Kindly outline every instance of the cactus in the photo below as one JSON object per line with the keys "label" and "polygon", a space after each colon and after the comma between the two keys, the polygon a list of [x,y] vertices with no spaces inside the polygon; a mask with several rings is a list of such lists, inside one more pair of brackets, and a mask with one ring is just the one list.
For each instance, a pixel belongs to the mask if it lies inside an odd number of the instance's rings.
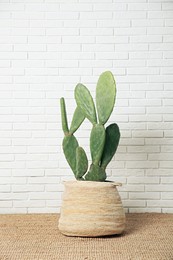
{"label": "cactus", "polygon": [[73,117],[70,129],[70,133],[73,134],[74,134],[75,131],[79,128],[83,121],[84,121],[85,117],[80,108],[78,107],[76,107]]}
{"label": "cactus", "polygon": [[105,72],[101,74],[98,81],[96,89],[96,101],[99,123],[104,125],[106,123],[109,118],[114,106],[116,93],[116,87],[114,78],[111,72]]}
{"label": "cactus", "polygon": [[99,165],[99,163],[101,159],[104,147],[105,141],[105,131],[104,126],[97,124],[92,128],[90,139],[90,148],[92,161],[95,165]]}
{"label": "cactus", "polygon": [[88,118],[93,124],[97,123],[97,120],[95,107],[93,99],[89,91],[84,85],[80,84],[78,84],[75,89],[75,96],[76,102],[78,106],[81,110],[87,119]]}
{"label": "cactus", "polygon": [[105,181],[106,179],[106,175],[105,170],[97,165],[91,164],[90,168],[88,172],[85,176],[85,180],[92,181]]}
{"label": "cactus", "polygon": [[[111,124],[105,129],[104,125],[108,120],[114,107],[116,94],[116,87],[114,78],[111,72],[108,71],[101,74],[98,81],[96,89],[96,104],[96,108],[92,97],[88,89],[84,85],[80,83],[76,86],[75,91],[75,97],[77,106],[74,112],[70,128],[69,131],[68,125],[65,104],[64,98],[61,98],[61,109],[62,125],[63,131],[65,136],[63,142],[63,150],[66,158],[77,180],[90,181],[106,181],[106,168],[108,164],[111,160],[115,153],[119,144],[120,134],[119,128],[117,124]],[[85,152],[83,148],[79,146],[78,142],[74,135],[76,131],[81,125],[85,118],[86,118],[93,124],[90,137],[90,149],[92,162],[88,171],[88,160]],[[99,123],[97,121],[96,109],[97,107],[97,111]]]}
{"label": "cactus", "polygon": [[104,149],[103,154],[101,160],[101,166],[104,170],[105,169],[109,162],[110,162],[116,151],[118,146],[120,137],[120,133],[119,128],[117,124],[110,124],[106,129],[106,137]]}
{"label": "cactus", "polygon": [[77,140],[74,136],[75,135],[67,135],[69,136],[65,136],[63,140],[63,150],[68,163],[69,163],[70,166],[75,176],[76,176],[77,173],[76,168],[76,156],[74,156],[74,151],[76,151],[76,148],[79,146]]}
{"label": "cactus", "polygon": [[76,176],[78,179],[82,178],[85,173],[87,172],[88,166],[88,160],[85,152],[83,148],[81,147],[77,147],[76,152]]}
{"label": "cactus", "polygon": [[61,112],[62,126],[63,131],[66,136],[69,132],[68,126],[67,119],[66,109],[65,102],[64,98],[61,98],[60,100]]}

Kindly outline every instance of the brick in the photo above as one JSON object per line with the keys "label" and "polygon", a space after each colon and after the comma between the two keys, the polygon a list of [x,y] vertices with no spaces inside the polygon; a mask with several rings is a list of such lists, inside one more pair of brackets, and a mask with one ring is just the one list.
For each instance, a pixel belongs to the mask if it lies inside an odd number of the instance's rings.
{"label": "brick", "polygon": [[45,207],[45,201],[43,200],[31,200],[27,201],[14,201],[13,206],[16,208],[20,207],[19,208],[27,207],[31,208],[30,207],[42,208]]}
{"label": "brick", "polygon": [[79,29],[75,28],[50,28],[46,29],[46,35],[49,35],[47,36],[52,35],[74,35],[72,36],[76,35],[79,35]]}
{"label": "brick", "polygon": [[157,207],[168,208],[170,207],[171,209],[172,205],[172,200],[151,200],[147,201],[147,206],[150,207],[155,207],[153,208]]}
{"label": "brick", "polygon": [[105,4],[101,3],[101,4],[98,3],[93,5],[93,9],[97,11],[110,11],[115,10],[117,11],[126,10],[127,6],[125,3],[109,3],[111,4],[107,3]]}
{"label": "brick", "polygon": [[58,183],[60,182],[60,178],[58,177],[52,177],[48,176],[50,177],[43,177],[45,178],[39,177],[29,177],[28,182],[30,184],[39,184],[37,183],[42,184]]}
{"label": "brick", "polygon": [[60,3],[60,10],[65,11],[75,12],[80,11],[80,12],[85,11],[85,12],[92,11],[92,5],[91,5],[87,3],[78,3],[74,5],[73,3]]}
{"label": "brick", "polygon": [[156,27],[152,28],[147,28],[147,34],[151,35],[155,35],[153,36],[158,35],[167,35],[172,34],[173,30],[173,28],[171,27]]}
{"label": "brick", "polygon": [[[109,44],[108,46],[104,44],[100,44],[100,43],[98,44],[94,44],[96,45],[90,44],[84,44],[82,47],[83,51],[86,52],[91,52],[91,54],[93,50],[94,52],[95,50],[96,54],[98,53],[99,55],[101,51],[101,53],[105,52],[110,52],[111,55],[114,49],[114,45],[113,44]],[[95,56],[92,53],[93,57]],[[108,53],[108,57],[109,57],[109,53]]]}
{"label": "brick", "polygon": [[9,3],[11,4],[7,3],[1,3],[1,11],[24,11],[24,6],[25,8],[24,4],[18,3]]}
{"label": "brick", "polygon": [[[173,177],[171,176],[172,177],[167,176],[169,177],[162,177],[161,179],[161,183],[166,184],[172,184],[173,182]],[[172,163],[171,161],[170,163]]]}
{"label": "brick", "polygon": [[28,43],[34,44],[38,44],[36,43],[41,44],[56,43],[56,44],[61,42],[61,37],[59,36],[28,36]]}
{"label": "brick", "polygon": [[159,192],[168,192],[172,191],[172,189],[171,185],[163,184],[154,185],[150,184],[148,184],[145,186],[145,190],[148,191],[156,192],[154,191]]}
{"label": "brick", "polygon": [[1,60],[0,63],[0,68],[10,67],[10,61],[6,60]]}
{"label": "brick", "polygon": [[6,177],[1,177],[1,184],[26,184],[26,178],[24,177],[16,177],[18,178],[10,177],[12,178]]}
{"label": "brick", "polygon": [[[28,177],[37,176],[35,177],[40,176],[44,176],[44,170],[42,169],[27,169],[29,168],[25,169],[24,171],[20,169],[12,169],[12,176],[19,176],[23,177],[22,176]],[[26,160],[26,158],[25,158],[22,160]],[[22,158],[20,159],[21,160],[23,159]],[[20,156],[19,154],[18,157]],[[17,157],[16,159],[18,159]],[[34,156],[35,158],[35,155]]]}
{"label": "brick", "polygon": [[154,75],[157,74],[155,75],[159,74],[160,70],[157,68],[127,68],[127,73],[130,75],[139,75],[148,74],[146,75],[152,74]]}
{"label": "brick", "polygon": [[158,11],[156,10],[161,10],[161,3],[130,3],[128,6],[128,10],[133,10],[133,11],[137,10],[141,11],[142,10],[150,10],[148,11],[153,10],[154,10]]}
{"label": "brick", "polygon": [[165,25],[168,26],[173,26],[173,19],[167,19],[169,20],[165,20]]}
{"label": "brick", "polygon": [[138,130],[133,130],[132,133],[132,137],[136,137],[134,138],[138,137],[136,138],[140,137],[143,138],[141,137],[146,137],[150,138],[155,137],[163,137],[163,131],[159,130],[149,130],[151,131],[147,130],[137,131]]}
{"label": "brick", "polygon": [[168,144],[168,145],[173,143],[173,140],[170,138],[149,138],[147,139],[146,137],[145,142],[148,146],[149,144],[152,145],[156,145],[154,144],[160,145],[158,144],[163,145],[161,144],[165,145]]}
{"label": "brick", "polygon": [[17,184],[12,186],[12,191],[15,192],[20,192],[18,193],[25,192],[35,192],[33,191],[38,192],[43,192],[45,188],[43,184],[41,185],[34,184],[28,185],[29,184],[25,185],[19,185]]}
{"label": "brick", "polygon": [[[90,28],[96,27],[96,21],[92,20],[85,20],[87,21],[83,20],[65,20],[64,23],[64,27],[71,28],[71,27],[74,28],[79,28],[92,27]],[[53,25],[55,21],[54,20],[51,26],[52,28],[53,26]]]}
{"label": "brick", "polygon": [[164,26],[164,20],[162,19],[158,20],[150,19],[142,19],[138,20],[132,20],[132,26],[135,27],[153,27]]}
{"label": "brick", "polygon": [[3,162],[13,161],[14,159],[14,155],[10,154],[0,154],[0,163]]}
{"label": "brick", "polygon": [[55,207],[57,210],[57,206],[61,206],[62,203],[61,200],[57,201],[58,200],[51,200],[53,201],[49,200],[47,201],[46,202],[46,206],[49,207]]}
{"label": "brick", "polygon": [[124,200],[123,202],[123,206],[126,207],[134,208],[135,207],[145,207],[146,205],[145,201],[139,200],[132,201],[128,200]]}
{"label": "brick", "polygon": [[[171,43],[150,43],[149,46],[149,50],[154,51],[152,50],[162,51],[160,50],[165,51],[172,51],[172,48],[173,44]],[[164,60],[163,63],[164,65]]]}
{"label": "brick", "polygon": [[130,20],[119,19],[117,20],[106,20],[100,21],[102,20],[97,21],[97,26],[100,27],[109,27],[107,28],[111,27],[113,28],[118,27],[118,28],[121,27],[130,27]]}
{"label": "brick", "polygon": [[56,199],[54,200],[61,199],[61,193],[49,192],[38,192],[40,193],[35,192],[31,192],[30,195],[30,199],[33,200],[37,200],[35,201],[39,200],[38,201],[43,199],[46,200],[51,200]]}
{"label": "brick", "polygon": [[162,3],[162,10],[173,10],[173,6],[171,2],[169,3]]}
{"label": "brick", "polygon": [[122,19],[123,16],[124,18],[125,19],[142,19],[146,18],[146,11],[140,10],[141,11],[136,10],[138,11],[133,11],[129,10],[127,11],[120,11],[115,13],[113,18],[118,19]]}
{"label": "brick", "polygon": [[160,192],[130,192],[129,197],[131,198],[129,199],[136,200],[136,199],[139,200],[139,199],[144,200],[152,199],[159,200],[160,198]]}
{"label": "brick", "polygon": [[[136,161],[140,160],[138,161],[144,160],[144,162],[147,158],[147,155],[145,154],[140,153],[142,154],[129,153],[131,154],[123,154],[123,160],[128,161]],[[115,157],[116,160],[120,161],[122,160],[122,156],[121,154],[117,154]]]}
{"label": "brick", "polygon": [[172,200],[173,198],[173,192],[164,192],[161,194],[161,198],[164,200],[170,200],[168,199]]}
{"label": "brick", "polygon": [[120,140],[120,144],[123,145],[135,146],[138,145],[144,145],[144,139],[140,138],[135,138],[131,139],[127,138],[122,138],[124,139]]}
{"label": "brick", "polygon": [[43,20],[45,16],[46,19],[50,20],[48,19],[53,20],[75,20],[79,18],[79,13],[77,12],[59,12],[53,11],[55,12],[46,12],[44,17],[44,13],[43,12],[43,16],[42,18]]}
{"label": "brick", "polygon": [[13,59],[16,60],[20,60],[21,58],[21,60],[25,59],[23,60],[27,59],[27,53],[23,52],[0,52],[0,59],[7,60]]}
{"label": "brick", "polygon": [[101,44],[105,43],[109,44],[114,43],[116,38],[118,39],[116,41],[118,45],[120,43],[126,44],[124,43],[128,43],[128,36],[124,35],[118,37],[115,35],[113,36],[105,36],[107,37],[103,36],[96,36],[96,43]]}
{"label": "brick", "polygon": [[145,177],[129,177],[128,182],[130,184],[152,184],[150,183],[154,184],[152,183],[157,184],[159,184],[159,177],[147,177],[143,176]]}
{"label": "brick", "polygon": [[5,208],[11,208],[13,204],[13,202],[11,201],[0,201],[0,207]]}
{"label": "brick", "polygon": [[149,208],[151,209],[147,208],[131,208],[133,209],[129,209],[129,213],[161,213],[161,209],[159,208],[153,208],[155,209],[151,208],[153,209]]}
{"label": "brick", "polygon": [[[88,28],[81,28],[80,31],[80,35],[94,35],[98,36],[96,35],[106,36],[113,35],[113,29],[111,28],[92,28],[94,29]],[[108,38],[109,40],[109,37]]]}
{"label": "brick", "polygon": [[[4,36],[0,38],[0,45],[1,43],[4,44],[15,44],[22,43],[20,44],[24,43],[27,43],[27,36],[18,36],[14,35],[16,36]],[[16,53],[13,53],[11,54],[16,55]]]}
{"label": "brick", "polygon": [[163,165],[169,165],[169,162],[161,162],[164,161],[171,161],[173,157],[173,154],[171,153],[160,153],[160,154],[156,156],[155,154],[151,154],[151,156],[149,153],[148,158],[150,160],[157,160],[157,158],[160,162],[160,166],[162,169]]}
{"label": "brick", "polygon": [[151,123],[149,121],[148,125],[148,129],[152,130],[157,129],[163,129],[164,131],[165,127],[167,129],[172,129],[172,122],[164,123],[166,122],[162,123],[164,122],[156,123],[158,122],[153,123],[155,122]]}
{"label": "brick", "polygon": [[114,30],[114,34],[117,35],[129,35],[129,36],[133,35],[137,35],[141,33],[144,34],[146,34],[146,28],[135,28],[129,27],[131,28],[115,28]]}
{"label": "brick", "polygon": [[162,208],[162,213],[169,213],[167,214],[172,213],[173,213],[173,209],[169,208]]}
{"label": "brick", "polygon": [[[12,123],[0,123],[0,128],[1,132],[3,130],[8,130],[12,129]],[[8,141],[6,141],[10,143],[9,144],[11,143]],[[4,141],[3,140],[3,142],[4,142]],[[6,142],[5,141],[5,143],[6,143]]]}
{"label": "brick", "polygon": [[18,44],[14,46],[14,51],[18,51],[23,52],[21,51],[27,52],[25,51],[30,52],[39,52],[46,51],[46,46],[47,48],[46,44]]}
{"label": "brick", "polygon": [[139,168],[143,169],[154,168],[158,168],[158,161],[138,161],[132,162],[134,161],[129,161],[126,163],[126,167],[129,168],[137,168],[141,169]]}
{"label": "brick", "polygon": [[[160,161],[160,168],[170,168],[170,170],[173,166],[172,156],[168,157],[166,158],[168,158],[167,161]],[[170,158],[170,162],[169,160]]]}
{"label": "brick", "polygon": [[151,19],[159,19],[166,18],[167,19],[172,18],[173,12],[173,11],[164,11],[166,12],[160,11],[149,11],[148,14],[148,18]]}
{"label": "brick", "polygon": [[129,192],[139,192],[144,191],[144,185],[140,184],[141,185],[137,184],[128,184],[125,186],[125,190]]}
{"label": "brick", "polygon": [[[139,90],[140,90],[140,93],[143,89],[143,91],[146,90],[151,90],[151,83],[144,83],[140,84],[136,83],[132,83],[131,85],[130,83],[130,88],[132,91]],[[163,84],[159,83],[161,84],[157,83],[152,83],[152,90],[163,90]],[[153,97],[152,100],[147,101],[149,100],[146,101],[148,102],[152,102],[153,99],[155,99],[153,95]]]}
{"label": "brick", "polygon": [[9,185],[0,185],[0,193],[3,192],[11,192],[11,186]]}
{"label": "brick", "polygon": [[[89,67],[91,66],[95,68],[99,68],[102,67],[100,68],[106,67],[104,68],[111,67],[112,63],[110,60],[103,60],[100,64],[100,61],[80,61],[79,63],[80,67]],[[121,70],[124,72],[125,74],[125,70]]]}
{"label": "brick", "polygon": [[111,18],[112,16],[109,11],[103,12],[96,11],[94,12],[80,12],[80,19],[83,20],[83,19],[85,20],[89,19],[87,20],[104,20],[104,19],[106,20]]}
{"label": "brick", "polygon": [[88,37],[86,36],[72,36],[68,35],[70,36],[62,36],[62,43],[68,44],[70,43],[72,44],[77,43],[81,43],[79,44],[86,43],[84,44],[89,43],[95,43],[95,36]]}
{"label": "brick", "polygon": [[[156,35],[151,35],[135,36],[131,36],[130,34],[130,42],[135,43],[156,43],[160,42],[161,44],[162,40],[162,36]],[[151,34],[153,33],[149,33],[147,34]]]}
{"label": "brick", "polygon": [[25,67],[27,68],[30,67],[34,68],[38,67],[41,68],[39,67],[44,67],[44,62],[41,58],[41,60],[12,60],[12,62],[11,62],[13,67],[23,67],[21,68]]}

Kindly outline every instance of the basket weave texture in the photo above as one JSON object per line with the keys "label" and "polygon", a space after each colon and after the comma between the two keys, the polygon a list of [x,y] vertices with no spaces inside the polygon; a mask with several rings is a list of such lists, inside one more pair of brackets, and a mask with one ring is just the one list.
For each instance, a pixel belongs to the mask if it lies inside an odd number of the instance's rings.
{"label": "basket weave texture", "polygon": [[74,236],[93,237],[120,234],[124,231],[125,227],[125,215],[120,197],[116,187],[120,184],[108,182],[72,181],[68,181],[64,183],[65,189],[63,196],[63,201],[61,209],[61,213],[59,223],[59,228],[60,232],[66,235],[70,236]]}

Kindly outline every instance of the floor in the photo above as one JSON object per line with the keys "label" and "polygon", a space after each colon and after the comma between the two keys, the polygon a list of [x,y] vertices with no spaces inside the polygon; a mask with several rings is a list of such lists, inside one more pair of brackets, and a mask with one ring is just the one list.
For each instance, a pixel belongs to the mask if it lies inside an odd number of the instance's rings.
{"label": "floor", "polygon": [[43,214],[11,215],[0,215],[0,260],[83,260],[164,260],[173,260],[173,214],[144,213],[144,214],[126,214],[127,222],[125,232],[121,235],[102,238],[90,238],[68,237],[62,235],[57,228],[59,215],[55,214]]}

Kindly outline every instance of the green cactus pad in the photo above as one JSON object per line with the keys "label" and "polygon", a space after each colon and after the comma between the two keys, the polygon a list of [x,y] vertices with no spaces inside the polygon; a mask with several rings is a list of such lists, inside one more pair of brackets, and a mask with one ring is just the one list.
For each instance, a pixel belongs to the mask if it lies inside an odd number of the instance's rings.
{"label": "green cactus pad", "polygon": [[106,179],[106,175],[105,170],[96,165],[92,164],[91,165],[89,171],[85,176],[85,180],[90,181],[105,181]]}
{"label": "green cactus pad", "polygon": [[101,161],[101,166],[104,170],[105,169],[109,162],[110,162],[116,151],[119,143],[120,137],[120,133],[118,125],[114,123],[114,124],[109,125],[106,129],[106,137],[104,149]]}
{"label": "green cactus pad", "polygon": [[99,78],[96,89],[96,103],[99,121],[100,124],[105,124],[109,118],[114,107],[115,102],[116,90],[116,86],[114,78],[112,73],[108,71],[102,73]]}
{"label": "green cactus pad", "polygon": [[76,177],[76,156],[75,152],[77,147],[79,146],[77,140],[74,135],[68,135],[70,136],[65,136],[63,140],[63,150],[67,161],[72,170]]}
{"label": "green cactus pad", "polygon": [[105,141],[105,129],[103,125],[95,124],[97,125],[93,126],[90,137],[90,148],[92,161],[95,165],[99,165],[99,163],[101,159],[104,147]]}
{"label": "green cactus pad", "polygon": [[76,87],[75,90],[75,97],[77,105],[82,111],[86,118],[88,118],[91,122],[92,124],[96,124],[97,122],[96,112],[94,102],[92,97],[88,89],[83,85],[79,83]]}
{"label": "green cactus pad", "polygon": [[79,179],[87,172],[88,166],[88,160],[85,152],[83,148],[81,147],[77,147],[76,152],[76,178]]}
{"label": "green cactus pad", "polygon": [[79,128],[83,121],[84,121],[85,117],[80,108],[78,107],[77,106],[74,112],[71,125],[70,129],[70,133],[72,134]]}
{"label": "green cactus pad", "polygon": [[65,135],[67,135],[69,132],[68,126],[67,119],[66,109],[65,102],[64,98],[61,98],[60,100],[61,114],[62,128]]}

